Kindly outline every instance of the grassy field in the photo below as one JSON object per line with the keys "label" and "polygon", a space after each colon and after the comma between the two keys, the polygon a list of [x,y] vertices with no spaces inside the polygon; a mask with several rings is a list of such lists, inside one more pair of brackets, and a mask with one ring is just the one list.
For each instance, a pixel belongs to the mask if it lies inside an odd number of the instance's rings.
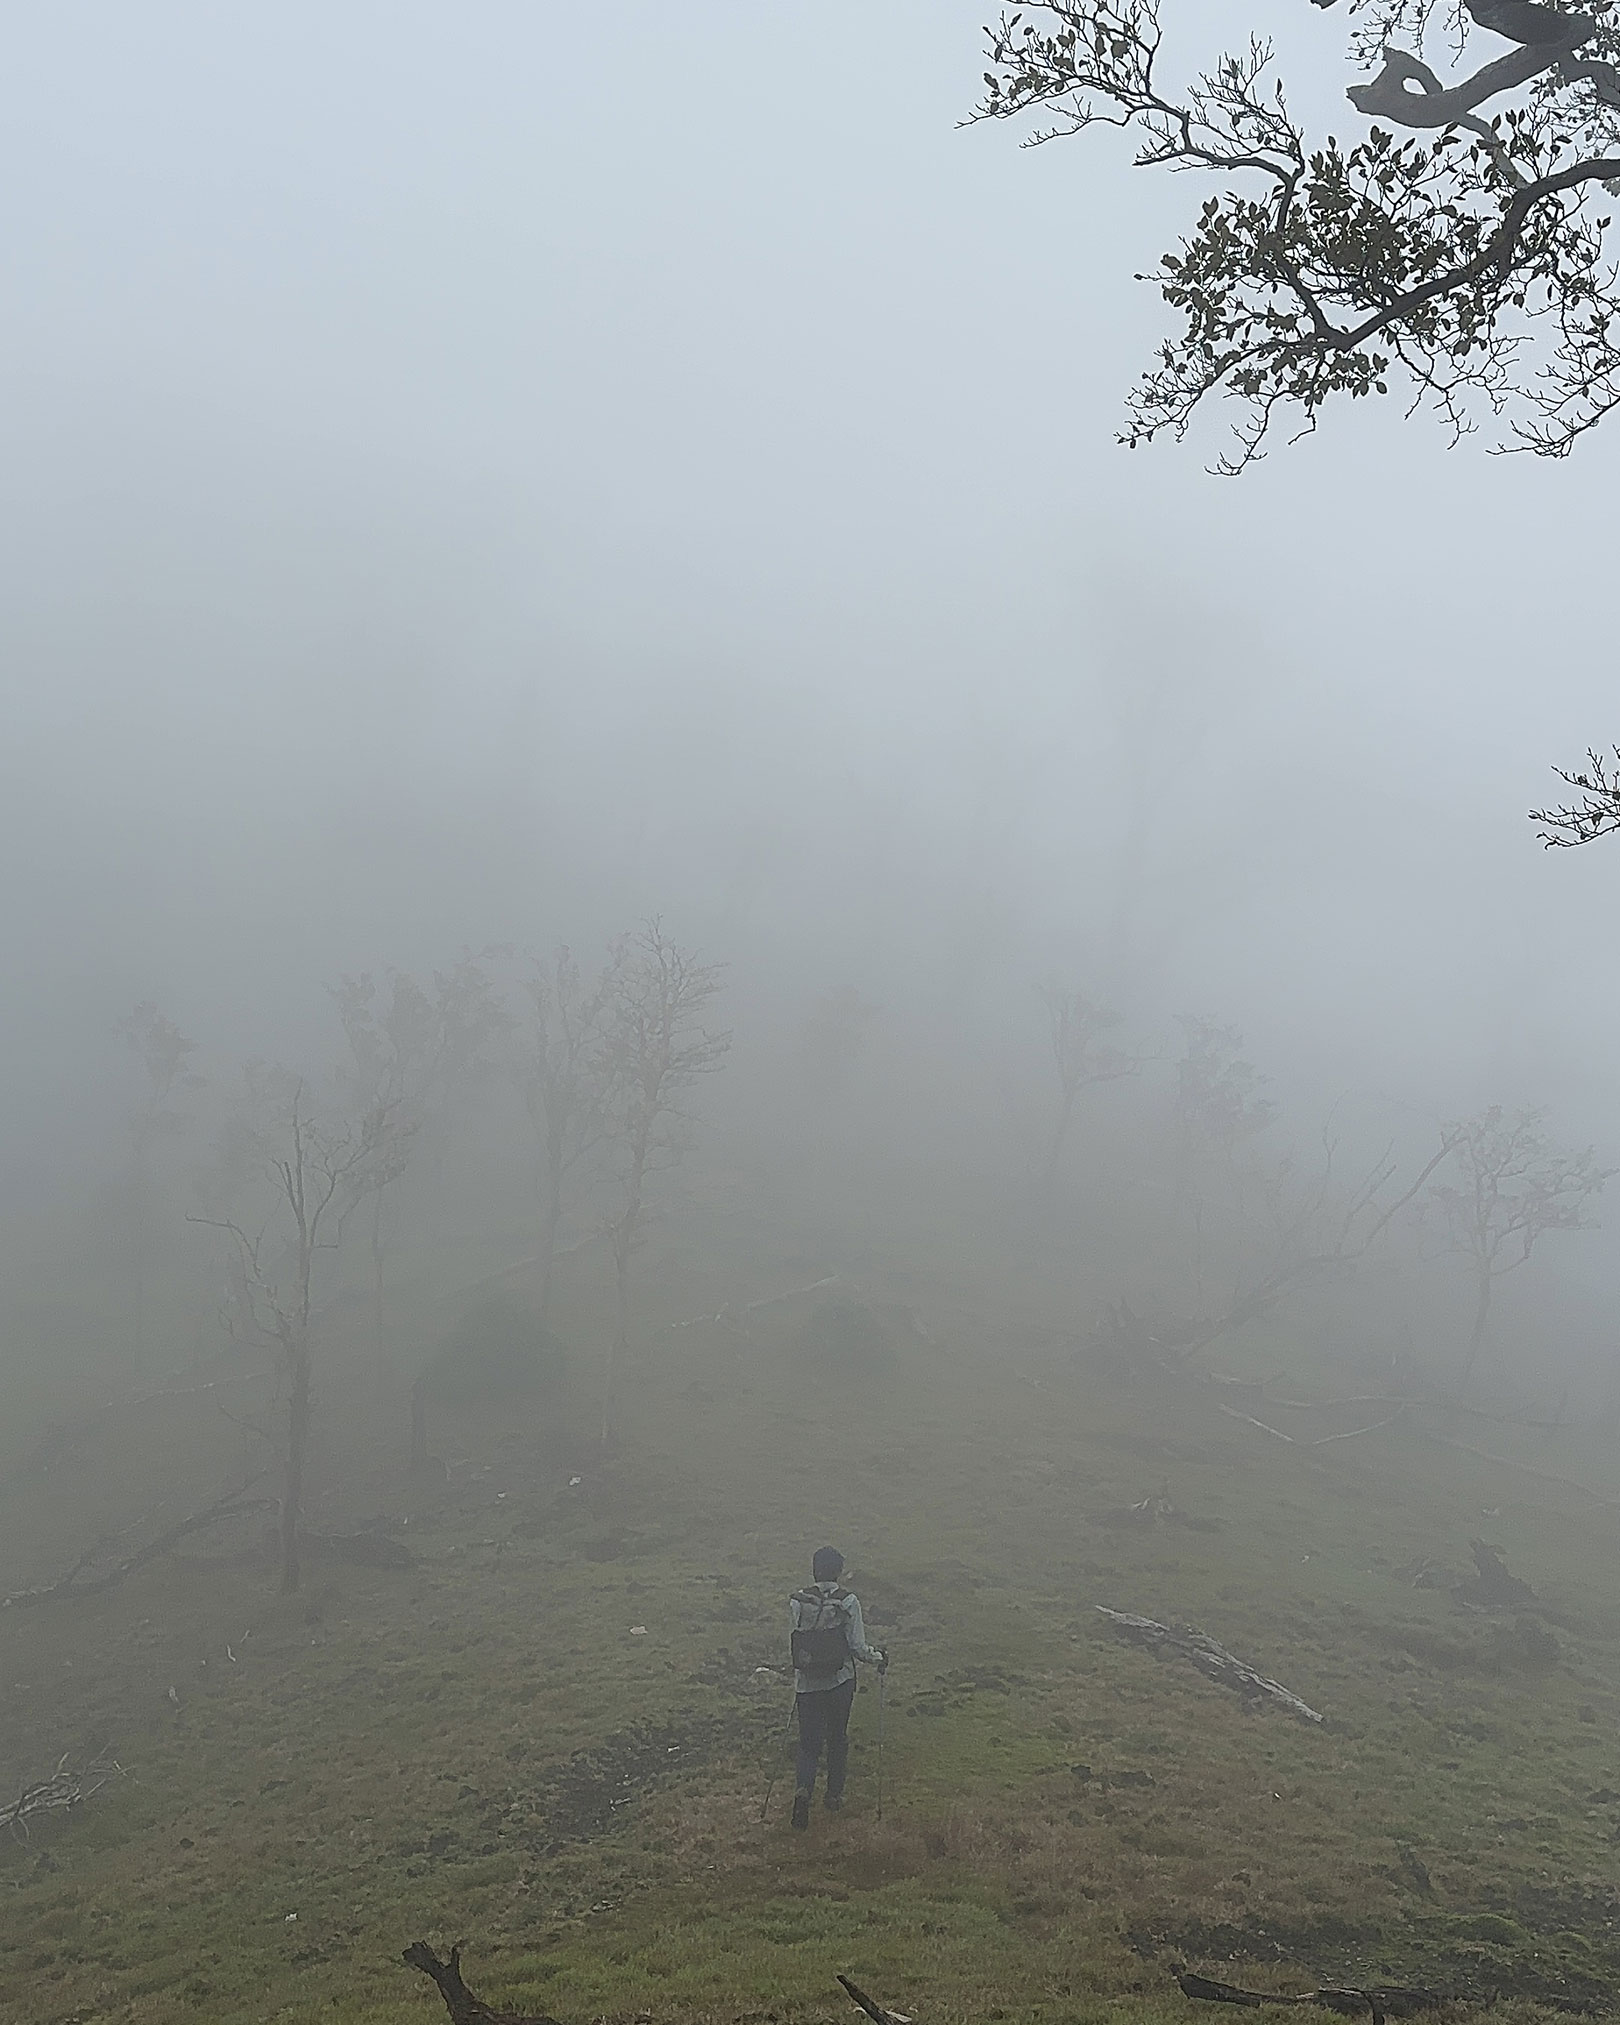
{"label": "grassy field", "polygon": [[[1189,2018],[1173,1963],[1285,1993],[1327,1979],[1423,1982],[1517,2013],[1614,2007],[1620,1959],[1620,1505],[1600,1438],[1530,1433],[1428,1408],[1338,1442],[1382,1412],[1328,1404],[1258,1409],[1288,1443],[1225,1411],[1210,1388],[1097,1370],[1076,1354],[1071,1307],[1031,1270],[780,1242],[765,1222],[708,1210],[667,1228],[650,1252],[624,1438],[608,1457],[593,1442],[591,1346],[606,1308],[589,1254],[572,1261],[559,1328],[580,1359],[554,1392],[442,1416],[433,1430],[450,1479],[426,1492],[406,1477],[403,1402],[373,1397],[364,1351],[335,1335],[323,1385],[318,1525],[377,1528],[414,1557],[397,1571],[318,1561],[302,1595],[277,1598],[250,1528],[198,1540],[97,1599],[0,1612],[0,1777],[13,1783],[106,1746],[123,1770],[81,1809],[0,1850],[0,2015],[7,2020],[290,2020],[389,2025],[444,2016],[437,1993],[398,1959],[407,1941],[466,1942],[466,1976],[486,2000],[575,2020],[719,2020],[771,2025],[852,2016],[832,1978],[840,1970],[923,2022]],[[258,1392],[222,1362],[139,1406],[79,1412],[53,1440],[37,1416],[8,1418],[0,1484],[0,1589],[57,1574],[103,1531],[138,1541],[240,1472]],[[843,1546],[877,1640],[890,1646],[883,1820],[876,1818],[877,1695],[857,1701],[850,1809],[792,1834],[784,1781],[765,1824],[760,1803],[784,1727],[783,1603],[824,1537]],[[1182,1663],[1119,1642],[1094,1604],[1194,1622],[1328,1715],[1321,1729],[1245,1704]],[[832,1299],[860,1300],[890,1355],[832,1380],[805,1361],[811,1316]],[[1482,1533],[1537,1592],[1534,1610],[1484,1611],[1452,1594]],[[1310,1358],[1283,1335],[1265,1356],[1295,1374],[1267,1398],[1310,1398]],[[838,1288],[777,1300],[836,1272]]]}

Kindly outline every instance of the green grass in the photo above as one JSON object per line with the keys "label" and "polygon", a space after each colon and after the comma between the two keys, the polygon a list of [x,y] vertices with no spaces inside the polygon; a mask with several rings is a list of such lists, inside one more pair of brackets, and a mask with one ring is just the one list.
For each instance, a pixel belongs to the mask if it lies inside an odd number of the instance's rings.
{"label": "green grass", "polygon": [[[1284,1991],[1321,1977],[1420,1982],[1503,1996],[1499,2014],[1555,2003],[1607,2009],[1620,1974],[1620,1513],[1555,1476],[1609,1489],[1613,1467],[1599,1449],[1421,1414],[1345,1443],[1306,1445],[1356,1419],[1277,1408],[1292,1446],[1220,1413],[1199,1387],[1123,1383],[1060,1354],[1066,1311],[1050,1292],[951,1260],[926,1273],[868,1259],[860,1297],[923,1317],[885,1367],[818,1391],[797,1361],[805,1310],[789,1301],[720,1325],[668,1326],[807,1283],[817,1271],[767,1234],[697,1216],[644,1271],[643,1345],[623,1445],[605,1462],[591,1446],[590,1368],[577,1361],[567,1396],[446,1412],[433,1427],[453,1481],[430,1497],[406,1480],[404,1384],[376,1403],[363,1347],[333,1346],[323,1382],[318,1524],[391,1516],[418,1560],[402,1574],[319,1563],[300,1597],[280,1600],[240,1539],[158,1563],[106,1598],[0,1615],[0,1776],[10,1780],[109,1742],[125,1772],[75,1815],[0,1853],[0,2017],[24,2019],[407,2021],[444,2016],[436,1993],[398,1961],[407,1940],[467,1941],[466,1974],[487,2000],[575,2018],[782,2024],[846,2016],[836,1970],[925,2021],[1186,2019],[1170,1963]],[[85,1422],[45,1468],[5,1478],[0,1587],[58,1571],[100,1530],[185,1509],[238,1468],[241,1434],[203,1393]],[[876,1695],[857,1702],[850,1810],[792,1835],[781,1781],[768,1825],[758,1810],[786,1710],[784,1687],[753,1672],[782,1661],[782,1599],[823,1537],[843,1544],[878,1640],[891,1645],[884,1820],[875,1819]],[[1244,1705],[1185,1666],[1119,1643],[1094,1603],[1193,1621],[1329,1714],[1323,1731]],[[1544,1599],[1556,1651],[1412,1578],[1427,1559],[1462,1576],[1482,1530]],[[581,1262],[557,1322],[577,1354],[601,1327],[602,1291]],[[1189,1523],[1120,1524],[1120,1509],[1163,1489]]]}

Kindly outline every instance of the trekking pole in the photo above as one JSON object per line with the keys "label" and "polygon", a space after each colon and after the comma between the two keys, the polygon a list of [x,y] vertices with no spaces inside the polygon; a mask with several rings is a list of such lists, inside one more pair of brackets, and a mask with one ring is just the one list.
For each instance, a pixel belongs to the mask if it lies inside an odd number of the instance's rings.
{"label": "trekking pole", "polygon": [[887,1665],[879,1668],[878,1683],[877,1787],[876,1820],[881,1824],[883,1816],[883,1758],[885,1687]]}
{"label": "trekking pole", "polygon": [[782,1748],[791,1732],[797,1701],[796,1694],[790,1702],[786,1724],[778,1738],[760,1818],[762,1825],[766,1819],[775,1784],[778,1777],[783,1754]]}

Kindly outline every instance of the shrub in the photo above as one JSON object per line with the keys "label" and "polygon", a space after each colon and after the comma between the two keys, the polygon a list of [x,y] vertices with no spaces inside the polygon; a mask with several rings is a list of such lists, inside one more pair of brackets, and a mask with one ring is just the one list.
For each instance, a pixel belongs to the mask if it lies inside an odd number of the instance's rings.
{"label": "shrub", "polygon": [[892,1327],[878,1310],[859,1301],[845,1299],[825,1301],[812,1310],[800,1331],[796,1346],[796,1360],[813,1370],[841,1378],[858,1377],[890,1367],[896,1358]]}
{"label": "shrub", "polygon": [[470,1308],[424,1368],[417,1386],[424,1403],[442,1406],[508,1398],[554,1385],[560,1373],[560,1346],[526,1306],[509,1298],[493,1297]]}

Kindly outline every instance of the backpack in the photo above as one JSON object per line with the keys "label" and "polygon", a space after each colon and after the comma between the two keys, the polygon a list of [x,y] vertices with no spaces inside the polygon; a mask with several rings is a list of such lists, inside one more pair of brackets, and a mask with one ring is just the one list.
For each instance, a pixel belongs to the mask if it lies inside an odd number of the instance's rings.
{"label": "backpack", "polygon": [[[792,1600],[800,1605],[806,1621],[792,1631],[790,1641],[791,1661],[796,1670],[808,1673],[827,1674],[839,1672],[852,1656],[846,1605],[848,1592],[840,1589],[828,1593],[816,1588],[796,1592]],[[814,1609],[813,1620],[807,1614]]]}

